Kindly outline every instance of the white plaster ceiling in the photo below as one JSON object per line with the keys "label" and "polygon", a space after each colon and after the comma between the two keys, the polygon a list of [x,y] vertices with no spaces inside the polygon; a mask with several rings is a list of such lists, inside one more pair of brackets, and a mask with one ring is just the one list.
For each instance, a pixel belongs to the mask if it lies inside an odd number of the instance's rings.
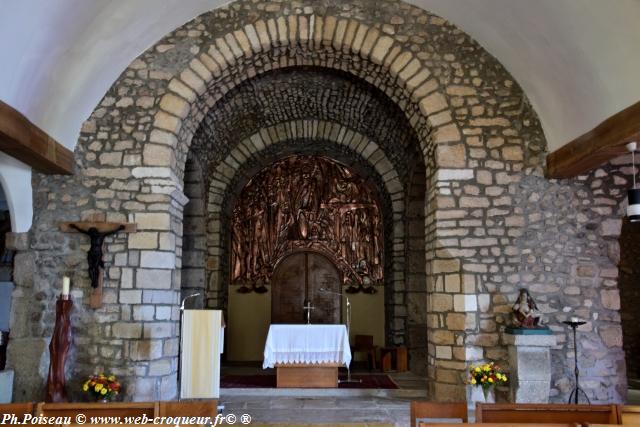
{"label": "white plaster ceiling", "polygon": [[[407,0],[416,5],[444,17],[472,36],[506,67],[524,89],[540,117],[551,151],[591,129],[611,115],[640,100],[640,0]],[[227,3],[220,0],[0,0],[0,99],[14,107],[68,148],[73,149],[82,123],[89,115],[106,91],[131,61],[164,35],[197,15]],[[7,161],[0,156],[0,179],[7,193],[13,192],[7,177]]]}

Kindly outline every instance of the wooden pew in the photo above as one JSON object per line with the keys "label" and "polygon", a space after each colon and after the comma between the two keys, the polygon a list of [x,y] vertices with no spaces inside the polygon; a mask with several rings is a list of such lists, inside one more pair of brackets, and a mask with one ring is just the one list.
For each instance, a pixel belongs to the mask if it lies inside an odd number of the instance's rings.
{"label": "wooden pew", "polygon": [[640,406],[620,405],[619,407],[621,422],[624,425],[640,426]]}
{"label": "wooden pew", "polygon": [[[119,417],[124,424],[124,417],[147,417],[149,423],[153,422],[155,417],[183,417],[187,418],[196,417],[208,417],[213,421],[217,414],[217,400],[195,400],[182,402],[177,401],[157,402],[120,402],[98,403],[38,403],[36,410],[36,415],[41,414],[48,417],[71,417],[72,425],[77,426],[75,416],[82,413],[86,418],[86,424],[91,424],[91,417]],[[113,418],[109,420],[105,419],[105,423],[109,421],[115,422]],[[192,422],[184,425],[194,425]],[[100,424],[106,427],[108,424]]]}
{"label": "wooden pew", "polygon": [[467,409],[467,402],[443,402],[421,401],[411,401],[410,410],[410,417],[411,427],[416,427],[416,419],[438,419],[442,420],[447,419],[461,419],[465,424],[468,420]]}
{"label": "wooden pew", "polygon": [[[475,424],[467,424],[467,425],[483,427],[539,427],[541,423],[479,423]],[[463,424],[449,423],[438,423],[434,424],[426,423],[420,423],[418,427],[459,427]],[[545,423],[544,426],[547,427],[584,427],[577,423]]]}
{"label": "wooden pew", "polygon": [[617,405],[605,405],[541,404],[490,404],[476,403],[476,423],[545,423],[589,423],[612,424],[620,424],[619,415]]}
{"label": "wooden pew", "polygon": [[[159,402],[115,402],[103,403],[97,402],[95,403],[38,403],[36,410],[36,415],[54,416],[58,416],[62,417],[67,416],[74,417],[80,413],[88,417],[141,417],[145,415],[152,420],[159,412]],[[89,419],[86,423],[89,424]]]}
{"label": "wooden pew", "polygon": [[213,421],[217,414],[217,405],[218,403],[216,399],[212,400],[175,401],[167,401],[159,402],[159,409],[158,416],[163,417],[210,417]]}
{"label": "wooden pew", "polygon": [[[34,403],[28,402],[30,403],[20,403],[0,404],[0,415],[11,414],[15,415],[20,422],[22,422],[26,414],[32,415],[34,410]],[[0,422],[2,419],[0,417]]]}

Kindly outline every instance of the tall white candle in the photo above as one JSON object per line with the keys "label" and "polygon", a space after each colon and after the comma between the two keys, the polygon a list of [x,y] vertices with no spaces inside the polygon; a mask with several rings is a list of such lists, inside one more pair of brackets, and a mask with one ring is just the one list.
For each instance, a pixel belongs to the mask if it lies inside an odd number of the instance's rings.
{"label": "tall white candle", "polygon": [[62,295],[66,297],[67,296],[69,296],[70,290],[70,278],[66,276],[64,278],[63,276],[62,289]]}

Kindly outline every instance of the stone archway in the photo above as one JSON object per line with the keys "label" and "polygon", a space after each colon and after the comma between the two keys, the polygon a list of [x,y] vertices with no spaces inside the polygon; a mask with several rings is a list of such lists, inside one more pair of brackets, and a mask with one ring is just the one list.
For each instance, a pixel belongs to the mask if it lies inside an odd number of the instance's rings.
{"label": "stone archway", "polygon": [[[243,80],[263,71],[281,67],[311,64],[343,69],[376,84],[402,108],[418,134],[427,166],[427,222],[425,226],[427,247],[427,288],[431,295],[427,302],[427,313],[432,313],[430,331],[450,334],[445,342],[429,337],[433,351],[427,364],[434,367],[443,364],[452,367],[447,361],[451,359],[465,360],[465,324],[473,324],[464,319],[475,319],[474,308],[469,304],[454,312],[453,294],[434,286],[438,280],[458,281],[457,293],[464,285],[468,290],[476,285],[475,272],[460,275],[461,262],[444,248],[435,256],[436,239],[434,233],[437,229],[438,218],[428,216],[436,213],[438,183],[457,186],[459,181],[474,180],[474,172],[466,167],[466,153],[459,128],[448,102],[449,96],[472,97],[478,91],[472,86],[457,85],[449,95],[415,54],[402,48],[403,43],[356,19],[340,19],[332,16],[302,15],[269,19],[245,25],[243,29],[222,35],[211,42],[202,54],[190,60],[188,66],[168,83],[167,91],[159,101],[148,143],[144,144],[140,166],[131,171],[134,178],[154,181],[156,190],[169,193],[178,204],[183,203],[180,181],[190,140],[197,125],[217,99]],[[454,368],[459,378],[441,381],[436,378],[434,369],[429,372],[433,387],[450,390],[448,398],[462,395],[460,373],[464,371],[462,364]],[[478,120],[477,126],[507,126],[509,121],[501,119]],[[181,221],[179,208],[168,217],[170,223]],[[140,268],[153,268],[153,263],[148,263]],[[360,65],[349,67],[355,59]],[[135,214],[144,220],[144,214]]]}
{"label": "stone archway", "polygon": [[[479,359],[502,360],[496,327],[487,318],[501,317],[511,290],[501,285],[520,265],[520,247],[515,242],[527,227],[512,199],[512,188],[522,174],[539,175],[544,141],[539,125],[523,94],[504,69],[476,43],[445,20],[404,3],[386,1],[377,3],[325,5],[305,1],[300,8],[286,1],[269,10],[257,10],[253,2],[241,0],[186,23],[135,60],[114,85],[84,125],[76,152],[80,175],[49,182],[35,178],[36,194],[60,183],[60,194],[48,201],[37,196],[36,241],[42,243],[48,236],[41,229],[55,229],[55,222],[100,212],[108,219],[137,221],[140,232],[109,244],[109,283],[105,308],[95,313],[83,307],[79,316],[87,326],[78,336],[88,349],[79,354],[73,370],[83,374],[98,367],[116,371],[129,382],[128,395],[143,400],[174,397],[176,390],[177,318],[182,250],[185,164],[193,136],[206,114],[224,95],[244,81],[274,69],[311,65],[345,71],[374,85],[400,108],[418,136],[425,169],[424,193],[424,238],[413,242],[425,248],[424,277],[411,285],[420,288],[423,304],[413,303],[416,318],[424,318],[429,330],[417,335],[423,342],[432,398],[456,400],[464,398],[464,374],[468,361]],[[56,277],[61,271],[43,261],[36,269],[39,281]],[[73,259],[82,256],[73,237],[65,237],[60,246]],[[406,287],[404,270],[393,271],[394,282]],[[45,261],[51,247],[34,246]],[[79,274],[78,290],[88,287]],[[69,194],[77,205],[63,204]],[[401,257],[405,248],[398,246],[393,249]]]}

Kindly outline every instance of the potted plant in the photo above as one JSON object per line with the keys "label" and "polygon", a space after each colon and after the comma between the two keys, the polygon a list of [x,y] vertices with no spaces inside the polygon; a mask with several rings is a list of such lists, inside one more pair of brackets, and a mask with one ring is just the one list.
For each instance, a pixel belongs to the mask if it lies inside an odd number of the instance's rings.
{"label": "potted plant", "polygon": [[121,386],[117,379],[114,375],[109,375],[102,373],[91,376],[83,383],[82,388],[83,392],[91,397],[92,399],[97,401],[108,402],[114,399],[120,392]]}
{"label": "potted plant", "polygon": [[[506,384],[508,379],[498,366],[491,362],[492,363],[471,366],[469,370],[469,377],[468,382],[471,386],[471,401],[483,401],[489,403],[495,402],[494,389],[497,386]],[[483,400],[476,392],[482,390]]]}

